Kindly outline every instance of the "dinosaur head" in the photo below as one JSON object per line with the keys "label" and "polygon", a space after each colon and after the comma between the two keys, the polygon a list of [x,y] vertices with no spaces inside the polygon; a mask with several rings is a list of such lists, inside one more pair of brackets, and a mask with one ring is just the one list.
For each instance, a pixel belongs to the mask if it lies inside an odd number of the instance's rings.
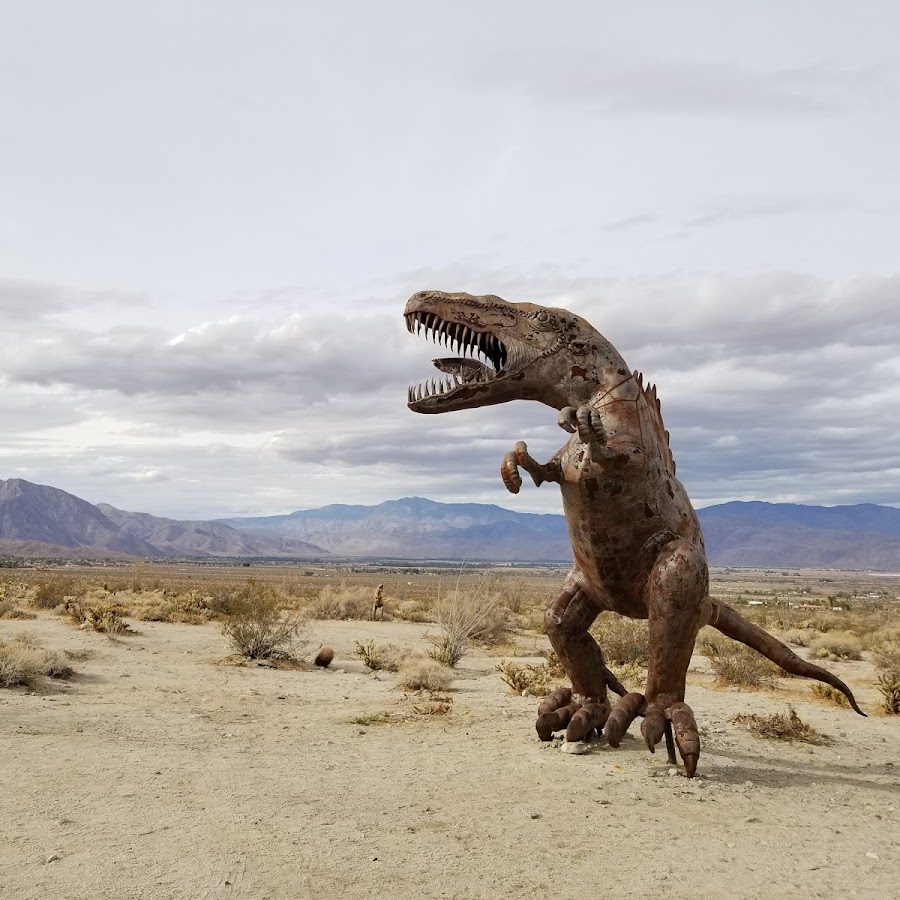
{"label": "dinosaur head", "polygon": [[511,303],[492,295],[479,296],[423,290],[410,297],[404,312],[408,330],[425,336],[454,350],[459,356],[432,361],[444,376],[408,389],[408,408],[419,413],[439,413],[491,405],[518,399],[541,401],[556,408],[571,404],[574,398],[590,396],[597,383],[597,351],[611,346],[586,321],[562,309],[548,308],[528,303]]}

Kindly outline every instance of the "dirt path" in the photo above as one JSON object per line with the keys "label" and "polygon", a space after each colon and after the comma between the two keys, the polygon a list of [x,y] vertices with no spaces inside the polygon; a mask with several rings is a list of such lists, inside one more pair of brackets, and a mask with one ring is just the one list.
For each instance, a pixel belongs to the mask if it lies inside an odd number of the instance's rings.
{"label": "dirt path", "polygon": [[[420,645],[423,627],[398,623],[316,623],[315,634],[339,652],[332,671],[298,672],[216,665],[228,650],[216,627],[139,623],[142,634],[113,643],[101,635],[76,631],[54,617],[32,622],[0,622],[0,638],[28,631],[54,648],[92,651],[75,680],[34,694],[21,690],[0,691],[0,896],[5,900],[151,900],[413,897],[494,898],[529,896],[620,898],[890,898],[900,879],[900,728],[895,720],[859,717],[807,701],[806,683],[786,680],[779,694],[725,692],[693,685],[688,696],[706,733],[698,780],[668,776],[664,754],[651,757],[637,738],[586,756],[569,756],[538,742],[532,729],[536,700],[510,696],[491,669],[495,660],[479,653],[466,658],[455,682],[450,717],[419,716],[413,724],[360,726],[352,717],[401,707],[393,676],[372,677],[351,655],[355,638]],[[727,720],[734,712],[781,709],[792,698],[801,716],[835,739],[824,747],[774,745],[752,737]],[[861,688],[866,667],[845,665],[835,670]]]}

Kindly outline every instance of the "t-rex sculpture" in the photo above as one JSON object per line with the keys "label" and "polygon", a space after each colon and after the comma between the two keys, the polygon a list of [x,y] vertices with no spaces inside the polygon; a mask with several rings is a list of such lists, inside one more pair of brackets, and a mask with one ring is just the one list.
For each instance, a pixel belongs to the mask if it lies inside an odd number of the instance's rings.
{"label": "t-rex sculpture", "polygon": [[[504,301],[500,297],[426,291],[412,295],[404,311],[407,327],[456,349],[461,358],[433,360],[445,377],[408,390],[408,406],[413,412],[435,414],[520,400],[538,401],[559,410],[558,425],[573,436],[544,466],[533,459],[522,441],[503,460],[500,473],[508,490],[518,493],[523,468],[538,486],[544,482],[559,483],[575,562],[559,594],[545,609],[545,628],[573,686],[556,690],[540,707],[536,728],[541,741],[566,728],[566,741],[583,741],[597,728],[615,748],[636,716],[643,716],[641,731],[651,753],[664,735],[673,762],[672,730],[688,776],[695,775],[701,743],[694,715],[684,700],[687,670],[698,630],[706,624],[761,653],[791,674],[817,679],[844,693],[854,710],[864,716],[847,685],[828,671],[798,657],[782,643],[709,594],[706,556],[699,523],[683,485],[678,481],[654,386],[644,386],[641,374],[630,371],[616,349],[585,320],[565,310]],[[644,693],[626,692],[605,667],[603,654],[588,629],[604,610],[649,622],[648,674]],[[621,696],[611,709],[607,685]]]}

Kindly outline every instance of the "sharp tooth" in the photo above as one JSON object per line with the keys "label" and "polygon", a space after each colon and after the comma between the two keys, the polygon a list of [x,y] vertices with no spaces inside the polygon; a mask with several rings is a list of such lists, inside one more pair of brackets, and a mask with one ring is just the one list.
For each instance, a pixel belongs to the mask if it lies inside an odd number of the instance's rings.
{"label": "sharp tooth", "polygon": [[408,386],[408,397],[407,401],[408,403],[412,402],[412,388]]}

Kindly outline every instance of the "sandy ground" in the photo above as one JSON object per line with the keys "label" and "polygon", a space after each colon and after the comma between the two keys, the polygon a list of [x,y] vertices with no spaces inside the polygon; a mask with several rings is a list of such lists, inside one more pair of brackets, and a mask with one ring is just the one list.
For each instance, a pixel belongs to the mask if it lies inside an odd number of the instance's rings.
{"label": "sandy ground", "polygon": [[[5,900],[173,898],[497,898],[552,895],[558,898],[892,898],[900,895],[900,721],[861,717],[809,701],[808,683],[787,679],[777,692],[741,693],[692,684],[688,696],[705,733],[698,779],[669,775],[663,750],[650,757],[635,725],[622,747],[574,757],[537,741],[533,728],[536,699],[510,696],[492,669],[496,660],[478,652],[465,658],[453,686],[454,712],[448,717],[418,716],[414,724],[359,726],[350,720],[363,714],[408,708],[390,675],[372,676],[351,655],[355,638],[420,645],[424,627],[399,623],[316,623],[313,636],[337,648],[333,670],[308,672],[226,667],[215,663],[229,651],[216,627],[137,623],[142,633],[116,642],[49,617],[35,622],[0,621],[0,638],[28,632],[51,647],[92,652],[72,682],[0,691],[0,896]],[[782,710],[786,699],[834,741],[822,747],[774,744],[752,736],[727,720],[736,712]],[[863,664],[834,665],[871,706],[870,670]]]}

